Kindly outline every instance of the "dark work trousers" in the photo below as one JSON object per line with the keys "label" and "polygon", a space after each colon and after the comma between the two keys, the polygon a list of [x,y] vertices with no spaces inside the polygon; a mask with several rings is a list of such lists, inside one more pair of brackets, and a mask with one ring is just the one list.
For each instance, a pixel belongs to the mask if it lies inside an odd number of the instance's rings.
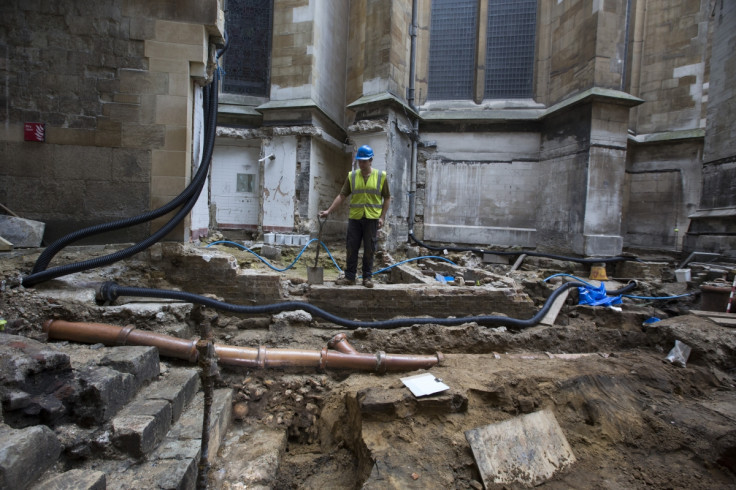
{"label": "dark work trousers", "polygon": [[355,280],[356,276],[359,250],[362,242],[363,247],[362,268],[363,279],[367,279],[372,275],[373,263],[376,248],[378,225],[378,219],[360,218],[362,219],[349,219],[348,226],[346,243],[347,247],[347,252],[345,278],[349,280]]}

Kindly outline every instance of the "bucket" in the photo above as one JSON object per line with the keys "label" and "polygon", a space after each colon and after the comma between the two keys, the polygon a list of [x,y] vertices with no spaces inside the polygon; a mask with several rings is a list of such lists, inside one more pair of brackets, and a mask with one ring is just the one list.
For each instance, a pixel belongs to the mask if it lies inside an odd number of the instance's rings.
{"label": "bucket", "polygon": [[678,269],[676,270],[675,271],[676,281],[679,282],[689,282],[691,279],[691,269]]}
{"label": "bucket", "polygon": [[264,234],[264,242],[267,244],[274,244],[275,242],[275,234],[273,233],[268,233]]}
{"label": "bucket", "polygon": [[592,266],[590,274],[589,279],[594,280],[604,281],[608,280],[606,273],[606,269],[605,266]]}

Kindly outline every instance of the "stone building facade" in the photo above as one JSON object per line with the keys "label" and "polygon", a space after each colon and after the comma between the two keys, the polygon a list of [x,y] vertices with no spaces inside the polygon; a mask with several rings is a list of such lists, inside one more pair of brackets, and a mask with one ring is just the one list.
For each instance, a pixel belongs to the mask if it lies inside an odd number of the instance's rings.
{"label": "stone building facade", "polygon": [[[207,186],[189,219],[172,238],[190,241],[215,229],[234,236],[262,237],[265,232],[317,233],[317,212],[330,204],[352,166],[354,150],[366,143],[375,149],[374,167],[387,171],[393,197],[382,243],[388,250],[401,246],[410,234],[425,242],[479,247],[514,246],[590,256],[615,255],[626,249],[734,252],[734,135],[731,114],[735,96],[726,83],[736,61],[729,49],[736,21],[734,7],[708,0],[563,0],[559,1],[445,0],[235,0],[192,2],[173,10],[165,3],[122,0],[60,2],[64,5],[12,1],[0,7],[4,49],[5,123],[0,132],[0,182],[5,204],[22,216],[47,222],[49,239],[76,227],[158,206],[183,188],[197,164],[201,130],[200,85],[206,83],[214,46],[226,32],[230,44],[224,56],[216,146]],[[46,122],[47,143],[23,142],[23,122]],[[346,206],[325,224],[325,237],[343,238],[347,217]],[[115,239],[134,239],[150,230],[136,230]]]}

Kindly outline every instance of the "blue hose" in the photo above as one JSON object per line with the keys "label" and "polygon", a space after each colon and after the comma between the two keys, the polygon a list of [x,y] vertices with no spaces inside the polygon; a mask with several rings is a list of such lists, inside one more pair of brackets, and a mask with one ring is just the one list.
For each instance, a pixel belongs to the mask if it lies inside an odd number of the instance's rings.
{"label": "blue hose", "polygon": [[[247,247],[231,241],[218,241],[208,244],[206,248],[219,244],[231,244],[251,253],[263,263],[275,271],[279,272],[283,272],[293,267],[307,248],[312,242],[317,241],[317,238],[310,240],[302,249],[292,263],[282,269],[275,267],[255,252]],[[342,271],[327,247],[324,243],[320,241],[319,244],[324,248],[338,271],[342,273]]]}
{"label": "blue hose", "polygon": [[[309,245],[318,239],[315,238],[310,240],[302,249],[292,263],[282,269],[277,268],[271,264],[262,257],[252,250],[245,246],[234,242],[225,240],[217,241],[208,244],[206,248],[219,244],[229,244],[240,248],[252,254],[262,262],[273,270],[279,272],[283,272],[291,268],[295,265]],[[373,275],[381,273],[408,262],[431,258],[443,260],[453,265],[458,265],[453,262],[443,257],[435,256],[423,256],[405,260],[374,272]],[[335,266],[338,272],[342,272],[342,270],[337,263],[326,245],[320,241],[319,244],[323,247]]]}

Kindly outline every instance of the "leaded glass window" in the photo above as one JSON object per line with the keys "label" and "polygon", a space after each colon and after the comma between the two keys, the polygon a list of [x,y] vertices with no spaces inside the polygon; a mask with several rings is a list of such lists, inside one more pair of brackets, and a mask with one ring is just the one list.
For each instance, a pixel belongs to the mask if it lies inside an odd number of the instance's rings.
{"label": "leaded glass window", "polygon": [[225,9],[226,27],[229,45],[224,57],[224,73],[222,85],[222,91],[226,93],[263,97],[268,97],[270,85],[270,68],[273,15],[273,0],[227,0]]}
{"label": "leaded glass window", "polygon": [[506,98],[530,98],[533,93],[533,76],[536,30],[536,16],[537,0],[490,0],[488,11],[488,26],[485,74],[485,98],[493,99]]}
{"label": "leaded glass window", "polygon": [[475,62],[476,29],[478,12],[478,0],[433,0],[431,14],[429,66],[428,98],[432,100],[472,99]]}
{"label": "leaded glass window", "polygon": [[[472,100],[476,94],[482,94],[485,99],[533,98],[533,82],[535,58],[537,0],[432,0],[431,12],[428,87],[428,100]],[[487,19],[487,30],[478,33],[479,18],[482,14]]]}

